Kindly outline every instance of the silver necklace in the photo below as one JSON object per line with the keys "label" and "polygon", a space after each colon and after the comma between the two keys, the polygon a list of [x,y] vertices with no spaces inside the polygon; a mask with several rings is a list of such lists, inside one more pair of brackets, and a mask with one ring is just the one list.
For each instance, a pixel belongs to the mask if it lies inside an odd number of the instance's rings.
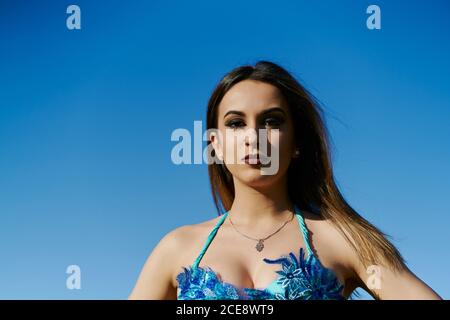
{"label": "silver necklace", "polygon": [[264,238],[258,239],[250,237],[244,234],[237,229],[233,223],[231,218],[231,214],[228,215],[231,224],[235,230],[237,232],[243,236],[247,238],[252,240],[257,241],[257,243],[255,247],[258,252],[261,252],[264,248],[264,241],[271,237],[278,232],[288,223],[293,220],[294,214],[295,213],[293,213],[291,218],[288,221],[284,222],[284,224],[274,232],[268,236]]}

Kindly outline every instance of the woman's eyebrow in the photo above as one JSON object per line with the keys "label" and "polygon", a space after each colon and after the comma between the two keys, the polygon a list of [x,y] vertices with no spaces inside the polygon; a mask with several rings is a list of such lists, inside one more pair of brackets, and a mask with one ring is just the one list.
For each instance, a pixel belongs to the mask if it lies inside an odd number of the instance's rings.
{"label": "woman's eyebrow", "polygon": [[227,115],[231,114],[234,114],[242,116],[245,116],[245,113],[240,111],[235,110],[231,110],[227,112],[226,112],[224,116],[224,119]]}
{"label": "woman's eyebrow", "polygon": [[[280,112],[284,114],[285,116],[285,111],[280,107],[273,107],[268,109],[267,109],[261,112],[259,115],[264,115],[273,112]],[[228,115],[230,114],[234,114],[242,116],[245,116],[245,113],[241,111],[233,110],[229,110],[229,111],[225,113],[224,118]]]}
{"label": "woman's eyebrow", "polygon": [[274,107],[267,109],[261,112],[260,115],[264,115],[272,112],[280,112],[284,114],[284,115],[286,114],[284,110],[280,107]]}

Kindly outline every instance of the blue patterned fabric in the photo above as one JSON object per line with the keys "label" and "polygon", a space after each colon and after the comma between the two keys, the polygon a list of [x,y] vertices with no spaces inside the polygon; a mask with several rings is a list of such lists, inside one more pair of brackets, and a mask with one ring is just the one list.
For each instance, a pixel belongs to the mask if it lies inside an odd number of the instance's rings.
{"label": "blue patterned fabric", "polygon": [[296,214],[303,235],[308,256],[305,258],[304,248],[300,248],[298,257],[292,252],[275,260],[263,259],[266,264],[280,264],[281,269],[276,272],[279,276],[264,289],[252,288],[240,288],[229,283],[222,281],[216,272],[208,267],[199,267],[198,265],[205,252],[228,213],[226,212],[209,235],[208,239],[198,257],[192,266],[186,267],[176,276],[179,287],[178,300],[227,300],[231,299],[238,300],[308,300],[329,299],[338,300],[345,299],[342,295],[343,286],[338,280],[332,270],[325,268],[311,250],[308,239],[308,232],[298,207],[296,209]]}

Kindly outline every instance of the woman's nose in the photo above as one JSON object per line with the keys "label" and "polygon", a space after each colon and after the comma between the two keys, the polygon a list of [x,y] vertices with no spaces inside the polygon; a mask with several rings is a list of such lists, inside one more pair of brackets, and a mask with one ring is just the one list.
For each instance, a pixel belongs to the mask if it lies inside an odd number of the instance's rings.
{"label": "woman's nose", "polygon": [[245,145],[248,147],[257,148],[258,144],[258,138],[257,129],[253,128],[248,128],[245,133],[245,138],[244,136],[245,141]]}

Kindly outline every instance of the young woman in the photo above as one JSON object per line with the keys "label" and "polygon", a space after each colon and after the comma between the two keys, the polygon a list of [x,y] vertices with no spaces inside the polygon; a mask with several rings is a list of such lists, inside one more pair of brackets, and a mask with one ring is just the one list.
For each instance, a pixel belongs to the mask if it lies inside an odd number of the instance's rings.
{"label": "young woman", "polygon": [[[311,96],[285,69],[271,62],[262,61],[253,66],[242,66],[231,71],[218,84],[209,101],[207,113],[207,129],[211,128],[209,146],[213,148],[212,155],[217,161],[208,166],[213,198],[220,216],[202,223],[183,226],[168,233],[158,244],[149,257],[129,298],[138,299],[347,299],[358,286],[364,289],[377,299],[441,299],[436,293],[408,269],[397,249],[388,241],[383,233],[353,210],[340,193],[334,181],[327,134],[321,109]],[[262,159],[272,158],[277,155],[277,171],[271,174],[262,174],[262,169],[272,164]],[[236,150],[243,151],[244,157],[236,157]]]}

